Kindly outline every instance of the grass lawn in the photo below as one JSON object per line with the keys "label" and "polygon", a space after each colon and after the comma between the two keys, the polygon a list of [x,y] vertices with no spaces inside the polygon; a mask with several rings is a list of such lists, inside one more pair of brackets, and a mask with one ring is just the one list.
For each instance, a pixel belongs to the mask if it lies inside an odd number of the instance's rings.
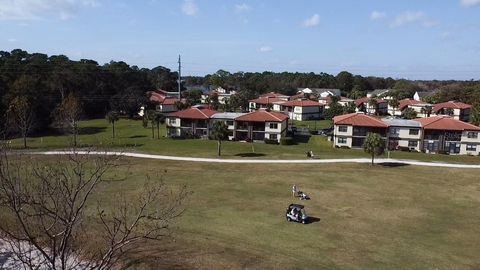
{"label": "grass lawn", "polygon": [[310,130],[317,130],[326,128],[330,128],[332,125],[332,121],[328,120],[312,120],[308,121],[292,121],[291,120],[290,125],[295,126],[298,128],[307,128]]}
{"label": "grass lawn", "polygon": [[[143,128],[141,121],[122,119],[116,123],[116,138],[112,140],[112,133],[111,128],[103,118],[80,122],[79,145],[84,146],[100,146],[128,151],[132,151],[157,154],[199,157],[216,157],[216,142],[205,140],[175,140],[165,137],[166,131],[163,125],[160,130],[161,139],[152,139],[152,132],[150,128]],[[339,149],[333,148],[331,142],[328,142],[326,137],[320,136],[306,136],[297,138],[297,144],[292,146],[270,145],[257,143],[223,142],[222,158],[298,159],[306,158],[306,152],[312,150],[317,158],[343,158],[370,157],[361,150]],[[428,161],[442,161],[466,163],[480,163],[480,157],[466,156],[429,155],[427,154],[402,152],[391,152],[390,157],[395,158],[423,160]],[[28,145],[32,150],[61,149],[71,144],[71,136],[47,136],[28,139]],[[19,149],[24,145],[21,139],[12,140],[12,146]],[[317,121],[328,128],[325,121]]]}
{"label": "grass lawn", "polygon": [[[210,269],[474,269],[480,268],[480,226],[480,187],[477,170],[444,169],[409,166],[401,167],[370,166],[365,164],[293,165],[234,165],[178,162],[131,159],[131,165],[128,179],[121,181],[104,182],[97,196],[109,198],[123,190],[134,192],[140,188],[146,172],[153,174],[168,169],[164,180],[173,186],[186,184],[193,193],[187,202],[187,211],[178,222],[174,241],[164,241],[157,249],[150,249],[148,254],[165,255],[161,260],[168,267]],[[294,183],[313,199],[304,202],[308,214],[321,220],[307,225],[286,222],[284,215],[288,203],[301,201],[292,197],[291,187]],[[146,261],[137,269],[157,269],[158,261]]]}

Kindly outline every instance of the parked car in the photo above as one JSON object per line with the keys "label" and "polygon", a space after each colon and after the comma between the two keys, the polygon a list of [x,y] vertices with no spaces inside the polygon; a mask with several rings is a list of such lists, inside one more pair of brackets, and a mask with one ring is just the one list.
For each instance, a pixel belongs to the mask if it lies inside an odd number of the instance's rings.
{"label": "parked car", "polygon": [[305,212],[304,207],[305,206],[298,204],[290,204],[287,209],[286,214],[286,218],[288,222],[292,221],[299,222],[303,224],[307,224],[308,222],[308,218],[309,218]]}

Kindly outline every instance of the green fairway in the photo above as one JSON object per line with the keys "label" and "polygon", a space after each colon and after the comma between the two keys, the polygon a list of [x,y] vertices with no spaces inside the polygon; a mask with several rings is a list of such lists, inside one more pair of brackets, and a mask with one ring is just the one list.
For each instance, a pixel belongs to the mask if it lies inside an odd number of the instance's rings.
{"label": "green fairway", "polygon": [[[112,139],[112,130],[104,118],[80,122],[79,146],[98,146],[127,151],[169,155],[199,157],[216,157],[217,142],[206,140],[175,140],[165,137],[166,131],[164,125],[160,129],[160,139],[156,139],[157,133],[155,129],[155,139],[152,138],[152,128],[144,128],[141,121],[121,119],[116,125],[116,138]],[[222,150],[222,158],[295,159],[301,159],[306,158],[306,151],[312,150],[317,158],[323,159],[330,158],[343,158],[370,157],[361,150],[339,149],[333,148],[331,142],[327,141],[327,137],[321,136],[304,136],[296,138],[296,144],[291,146],[271,145],[258,143],[224,142]],[[391,152],[390,157],[395,158],[412,159],[428,161],[442,161],[466,163],[480,163],[480,157],[467,156],[427,155],[429,154],[402,152]],[[34,150],[55,149],[62,149],[71,145],[71,136],[61,135],[57,136],[48,136],[29,138],[28,143],[29,148]],[[24,145],[21,139],[11,140],[11,145],[19,150]],[[328,121],[318,121],[325,127],[329,126]]]}
{"label": "green fairway", "polygon": [[[149,249],[149,254],[164,256],[161,250],[168,250],[161,261],[179,265],[186,269],[429,269],[472,269],[480,265],[480,228],[478,224],[480,217],[480,189],[478,181],[478,170],[443,169],[408,166],[402,167],[388,167],[352,164],[334,165],[236,165],[157,161],[137,159],[132,159],[128,180],[103,183],[99,198],[110,198],[124,190],[129,194],[139,190],[146,172],[153,174],[167,170],[164,176],[166,182],[174,186],[186,184],[193,193],[188,200],[186,213],[178,222],[174,241],[161,242],[159,250]],[[287,205],[294,202],[305,204],[307,213],[319,220],[307,225],[286,222],[284,215]],[[294,183],[313,199],[302,201],[292,197],[291,187]],[[158,264],[147,261],[138,269],[157,269]]]}

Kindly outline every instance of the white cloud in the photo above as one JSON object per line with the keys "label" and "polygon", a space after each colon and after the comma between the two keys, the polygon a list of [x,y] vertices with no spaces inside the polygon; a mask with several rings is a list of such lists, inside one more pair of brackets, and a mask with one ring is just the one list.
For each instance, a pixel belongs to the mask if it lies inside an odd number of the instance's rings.
{"label": "white cloud", "polygon": [[303,22],[303,26],[306,27],[314,27],[319,25],[320,21],[320,16],[318,14],[314,14],[313,16],[307,19]]}
{"label": "white cloud", "polygon": [[235,6],[235,10],[237,13],[248,12],[251,8],[247,4],[243,3],[241,4],[236,4]]}
{"label": "white cloud", "polygon": [[182,3],[181,9],[184,14],[188,16],[195,16],[198,12],[198,8],[194,1],[195,0],[184,0],[183,5]]}
{"label": "white cloud", "polygon": [[425,18],[425,14],[424,13],[420,11],[415,11],[417,12],[406,12],[399,14],[391,24],[391,27],[398,27],[409,24],[421,21]]}
{"label": "white cloud", "polygon": [[480,0],[461,0],[460,2],[462,6],[466,7],[470,7],[480,5]]}
{"label": "white cloud", "polygon": [[13,38],[9,38],[8,40],[7,38],[7,41],[12,43],[17,42],[17,39]]}
{"label": "white cloud", "polygon": [[69,19],[73,17],[83,8],[94,8],[100,6],[99,0],[0,0],[0,20],[34,20],[48,18],[52,17],[59,18],[63,20]]}
{"label": "white cloud", "polygon": [[259,51],[263,53],[267,52],[271,52],[273,49],[272,47],[268,46],[264,46],[260,48],[259,47]]}
{"label": "white cloud", "polygon": [[373,11],[370,16],[370,19],[373,20],[380,20],[386,18],[387,16],[385,12],[377,11]]}

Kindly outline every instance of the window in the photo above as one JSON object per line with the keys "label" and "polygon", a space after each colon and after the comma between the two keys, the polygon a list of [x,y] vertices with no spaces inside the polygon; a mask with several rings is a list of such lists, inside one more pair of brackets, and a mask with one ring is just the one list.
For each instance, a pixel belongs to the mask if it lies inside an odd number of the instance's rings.
{"label": "window", "polygon": [[418,145],[418,141],[409,141],[408,143],[408,147],[417,147]]}
{"label": "window", "polygon": [[269,127],[271,128],[269,129],[277,129],[278,128],[278,124],[276,123],[270,123]]}
{"label": "window", "polygon": [[394,136],[399,136],[400,130],[399,128],[391,128],[390,130],[390,134]]}
{"label": "window", "polygon": [[169,121],[170,125],[175,125],[176,123],[176,118],[171,118]]}
{"label": "window", "polygon": [[419,133],[419,129],[410,129],[409,131],[409,135],[418,135]]}
{"label": "window", "polygon": [[270,134],[269,136],[270,140],[277,140],[278,139],[278,135],[276,134]]}
{"label": "window", "polygon": [[230,121],[226,121],[226,125],[231,126],[235,125],[234,124],[234,121],[228,120]]}
{"label": "window", "polygon": [[478,133],[476,132],[468,132],[467,135],[468,138],[476,138],[474,139],[478,138]]}
{"label": "window", "polygon": [[476,151],[477,147],[477,145],[469,144],[467,144],[466,149],[468,151]]}
{"label": "window", "polygon": [[337,141],[339,145],[340,144],[346,144],[347,142],[347,138],[345,138],[339,137]]}
{"label": "window", "polygon": [[343,132],[344,133],[348,131],[348,127],[346,126],[339,126],[338,129],[339,132]]}

